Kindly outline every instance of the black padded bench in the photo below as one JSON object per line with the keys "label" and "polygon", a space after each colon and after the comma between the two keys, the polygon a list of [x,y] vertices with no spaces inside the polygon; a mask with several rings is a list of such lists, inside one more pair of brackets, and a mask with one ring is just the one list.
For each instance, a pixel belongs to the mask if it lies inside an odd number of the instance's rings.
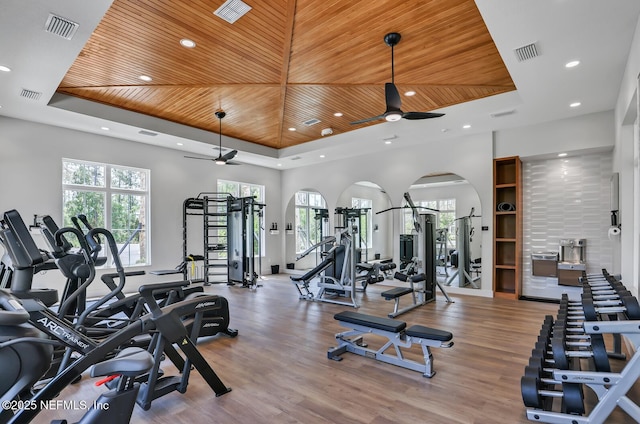
{"label": "black padded bench", "polygon": [[[336,334],[336,341],[340,344],[328,350],[328,358],[339,361],[343,353],[349,352],[420,372],[426,377],[431,377],[436,374],[433,368],[433,358],[429,347],[442,347],[447,348],[453,346],[453,333],[420,325],[407,326],[406,322],[388,318],[374,316],[351,311],[343,311],[333,316],[343,326],[352,330]],[[410,348],[414,343],[421,345],[423,352],[424,364],[404,358],[401,348]],[[389,340],[378,350],[369,349],[363,341],[363,336],[368,333],[385,336]],[[392,347],[394,348],[395,355],[384,352]]]}

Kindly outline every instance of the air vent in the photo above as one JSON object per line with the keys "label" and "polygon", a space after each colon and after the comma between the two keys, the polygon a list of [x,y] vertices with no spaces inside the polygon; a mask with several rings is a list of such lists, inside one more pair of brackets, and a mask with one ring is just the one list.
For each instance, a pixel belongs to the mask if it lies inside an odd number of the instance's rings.
{"label": "air vent", "polygon": [[296,156],[290,159],[293,161],[302,159],[301,158],[301,156]]}
{"label": "air vent", "polygon": [[321,122],[319,119],[314,118],[303,122],[304,125],[307,126],[311,126],[317,124]]}
{"label": "air vent", "polygon": [[231,24],[235,23],[238,19],[246,14],[252,8],[240,0],[228,0],[223,4],[213,13],[222,19]]}
{"label": "air vent", "polygon": [[509,110],[498,112],[492,113],[489,115],[493,118],[497,118],[507,116],[516,113],[516,110],[512,109],[513,110]]}
{"label": "air vent", "polygon": [[79,24],[62,17],[52,14],[49,14],[48,18],[45,24],[45,31],[63,38],[69,40],[71,40],[78,28]]}
{"label": "air vent", "polygon": [[146,130],[141,130],[140,129],[139,134],[149,136],[157,136],[158,134],[154,132]]}
{"label": "air vent", "polygon": [[31,90],[25,89],[23,88],[20,94],[20,96],[31,100],[39,100],[42,95],[42,93]]}
{"label": "air vent", "polygon": [[514,50],[515,53],[519,62],[521,62],[532,59],[538,56],[538,49],[535,43],[533,43],[520,47]]}

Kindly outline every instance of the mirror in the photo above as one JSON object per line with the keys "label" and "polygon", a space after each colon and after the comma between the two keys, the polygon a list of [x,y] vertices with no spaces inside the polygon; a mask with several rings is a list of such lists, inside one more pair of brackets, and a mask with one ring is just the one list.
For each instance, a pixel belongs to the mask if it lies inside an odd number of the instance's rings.
{"label": "mirror", "polygon": [[[438,281],[445,287],[481,288],[480,279],[482,275],[481,244],[481,205],[479,196],[475,188],[459,175],[448,173],[438,173],[423,176],[411,185],[408,192],[414,204],[419,207],[436,209],[435,215],[437,224],[436,237],[436,268]],[[404,209],[400,230],[404,234],[411,234],[415,232],[411,209]],[[401,245],[401,264],[410,259],[411,252],[405,252]],[[407,203],[405,199],[403,206]]]}
{"label": "mirror", "polygon": [[315,189],[304,189],[295,193],[289,202],[285,214],[285,257],[287,269],[306,270],[313,268],[321,261],[320,255],[321,249],[316,249],[303,256],[306,251],[317,243],[321,241],[324,236],[329,235],[329,214],[324,197]]}
{"label": "mirror", "polygon": [[[367,262],[389,260],[393,260],[393,214],[376,214],[376,212],[387,209],[391,207],[391,201],[387,193],[377,184],[366,181],[361,181],[353,184],[343,191],[337,202],[337,208],[352,208],[360,211],[360,218],[351,220],[359,226],[357,247],[361,250],[359,262]],[[340,227],[345,225],[339,215],[334,215],[334,227]],[[329,212],[333,214],[334,210]]]}

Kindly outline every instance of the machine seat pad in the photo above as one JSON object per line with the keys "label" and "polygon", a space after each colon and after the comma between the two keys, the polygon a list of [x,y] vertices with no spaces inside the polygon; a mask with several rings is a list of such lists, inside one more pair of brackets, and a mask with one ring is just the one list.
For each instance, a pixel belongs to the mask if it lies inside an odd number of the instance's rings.
{"label": "machine seat pad", "polygon": [[382,298],[383,297],[387,300],[395,299],[404,295],[409,294],[413,291],[412,288],[408,287],[397,287],[383,292],[381,294]]}
{"label": "machine seat pad", "polygon": [[291,275],[290,278],[293,282],[306,281],[310,280],[318,274],[330,266],[334,262],[334,258],[332,256],[328,256],[315,267],[303,275],[299,276]]}
{"label": "machine seat pad", "polygon": [[413,325],[406,329],[406,334],[409,336],[418,338],[435,340],[445,342],[451,341],[453,337],[452,333],[445,331],[432,328],[420,325]]}
{"label": "machine seat pad", "polygon": [[364,326],[385,331],[396,333],[403,331],[406,327],[406,322],[387,318],[374,316],[350,311],[344,311],[334,315],[334,319],[340,321]]}
{"label": "machine seat pad", "polygon": [[145,350],[137,347],[128,347],[123,350],[113,358],[96,364],[92,367],[91,374],[92,377],[104,376],[117,374],[121,374],[127,376],[136,376],[144,373],[151,369],[154,363],[152,355]]}

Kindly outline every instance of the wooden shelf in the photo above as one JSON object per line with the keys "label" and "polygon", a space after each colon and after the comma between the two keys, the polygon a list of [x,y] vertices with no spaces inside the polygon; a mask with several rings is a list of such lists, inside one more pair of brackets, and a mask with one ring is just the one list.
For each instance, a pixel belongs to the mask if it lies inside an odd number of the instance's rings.
{"label": "wooden shelf", "polygon": [[[522,240],[522,214],[521,161],[518,157],[494,159],[494,243],[493,247],[494,257],[493,270],[494,296],[515,299],[520,298],[521,282]],[[498,210],[498,204],[507,203],[513,206],[515,210],[509,211]]]}

